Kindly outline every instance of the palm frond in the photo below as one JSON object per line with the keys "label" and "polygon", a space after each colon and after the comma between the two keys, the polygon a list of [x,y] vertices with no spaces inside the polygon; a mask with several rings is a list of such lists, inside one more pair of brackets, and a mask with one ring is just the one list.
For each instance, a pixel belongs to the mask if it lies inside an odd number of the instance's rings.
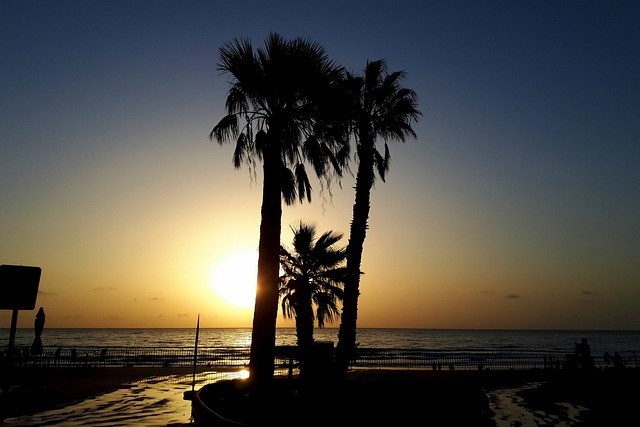
{"label": "palm frond", "polygon": [[296,199],[296,180],[294,175],[292,171],[285,166],[281,166],[280,171],[280,180],[281,194],[284,201],[287,205],[291,205],[295,203]]}
{"label": "palm frond", "polygon": [[347,141],[343,144],[342,144],[335,156],[335,160],[337,164],[341,170],[348,169],[349,163],[351,156],[351,144]]}
{"label": "palm frond", "polygon": [[291,299],[291,295],[285,295],[282,299],[281,304],[283,315],[284,317],[289,318],[293,318],[295,315],[295,304],[292,304]]}
{"label": "palm frond", "polygon": [[380,154],[378,150],[375,150],[374,155],[374,162],[377,169],[378,174],[384,183],[386,177],[386,173],[388,172],[390,164],[390,155],[388,145],[389,144],[385,143],[385,152],[384,157]]}
{"label": "palm frond", "polygon": [[325,252],[329,251],[331,246],[332,246],[342,239],[343,235],[342,233],[338,233],[331,231],[327,231],[320,236],[316,241],[314,248],[318,253]]}
{"label": "palm frond", "polygon": [[249,99],[248,95],[238,84],[232,85],[228,92],[225,104],[226,109],[229,114],[246,113],[249,109]]}
{"label": "palm frond", "polygon": [[386,71],[386,61],[382,60],[375,60],[371,61],[367,61],[365,68],[364,75],[364,92],[371,93],[375,88],[379,86],[383,75]]}
{"label": "palm frond", "polygon": [[291,228],[294,233],[293,242],[293,246],[297,254],[303,256],[311,252],[312,245],[316,237],[317,229],[316,224],[312,222],[306,222],[300,221],[297,226],[297,228]]}
{"label": "palm frond", "polygon": [[214,127],[209,135],[209,139],[215,139],[220,145],[231,140],[237,136],[239,132],[238,120],[237,115],[233,114],[228,114],[219,121]]}
{"label": "palm frond", "polygon": [[301,162],[295,167],[295,176],[298,192],[298,196],[301,203],[306,196],[308,202],[311,203],[311,192],[312,188],[304,166]]}
{"label": "palm frond", "polygon": [[[345,277],[347,271],[345,266],[340,266],[331,269],[325,272],[324,276],[328,281],[328,283],[324,285],[330,288],[331,292],[336,293],[339,299],[342,299],[343,289],[343,284]],[[343,256],[344,261],[344,257],[345,253]]]}
{"label": "palm frond", "polygon": [[318,323],[318,327],[323,328],[327,322],[331,323],[338,318],[339,312],[335,295],[331,293],[316,293],[313,297],[314,303],[316,307],[316,318]]}
{"label": "palm frond", "polygon": [[220,49],[220,61],[218,65],[218,71],[228,72],[239,80],[237,73],[238,70],[246,66],[255,62],[251,40],[247,39],[237,39],[224,43]]}
{"label": "palm frond", "polygon": [[241,133],[237,139],[235,148],[232,159],[235,168],[240,168],[243,162],[247,161],[251,153],[251,145],[245,134]]}

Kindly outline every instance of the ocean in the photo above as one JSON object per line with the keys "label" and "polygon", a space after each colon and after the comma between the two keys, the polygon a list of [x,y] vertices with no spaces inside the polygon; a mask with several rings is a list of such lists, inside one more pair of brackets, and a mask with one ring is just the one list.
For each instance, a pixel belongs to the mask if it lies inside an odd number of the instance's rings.
{"label": "ocean", "polygon": [[[498,351],[573,352],[575,342],[587,337],[593,356],[600,356],[607,352],[640,353],[640,331],[598,330],[451,330],[363,328],[358,330],[357,339],[360,348],[387,349],[414,349],[456,352],[461,351]],[[178,328],[158,329],[117,329],[45,328],[41,336],[45,347],[104,347],[106,342],[111,347],[193,348],[195,343],[195,329]],[[251,328],[206,328],[199,331],[198,347],[249,347],[251,340]],[[295,328],[278,328],[276,338],[276,345],[296,345]],[[34,338],[34,330],[29,328],[20,328],[16,330],[15,347],[30,346]],[[314,334],[316,341],[330,341],[337,345],[338,329],[334,328],[316,329]],[[0,329],[0,346],[7,347],[10,333],[8,328]]]}

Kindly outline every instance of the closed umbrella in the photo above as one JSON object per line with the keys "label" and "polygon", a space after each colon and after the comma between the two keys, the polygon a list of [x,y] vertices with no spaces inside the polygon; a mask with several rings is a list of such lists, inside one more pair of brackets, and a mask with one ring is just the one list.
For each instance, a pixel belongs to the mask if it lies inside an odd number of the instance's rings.
{"label": "closed umbrella", "polygon": [[35,337],[31,347],[31,354],[41,354],[43,350],[43,346],[41,336],[44,328],[45,320],[45,315],[44,311],[41,306],[38,312],[35,317],[34,326]]}

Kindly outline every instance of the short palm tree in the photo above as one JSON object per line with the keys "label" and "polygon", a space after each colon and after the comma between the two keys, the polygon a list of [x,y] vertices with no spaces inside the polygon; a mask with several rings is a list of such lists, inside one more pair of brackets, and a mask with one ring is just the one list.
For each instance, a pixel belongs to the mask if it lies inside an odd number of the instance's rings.
{"label": "short palm tree", "polygon": [[229,142],[236,144],[232,162],[236,168],[246,163],[253,172],[258,161],[262,162],[263,180],[256,301],[254,311],[250,357],[250,378],[257,393],[267,390],[273,378],[276,325],[279,295],[279,257],[282,209],[282,200],[291,205],[297,198],[311,200],[311,185],[304,166],[305,161],[311,164],[317,176],[329,182],[340,162],[340,156],[334,156],[339,142],[345,140],[336,120],[333,96],[336,92],[337,82],[342,78],[342,69],[329,60],[322,46],[305,39],[284,40],[279,34],[270,34],[265,41],[265,46],[254,51],[250,41],[237,39],[223,45],[220,50],[219,70],[231,77],[231,84],[226,100],[226,114],[213,128],[209,137],[221,144]]}
{"label": "short palm tree", "polygon": [[[348,246],[343,307],[336,351],[336,366],[338,378],[344,378],[356,347],[357,310],[360,291],[361,262],[371,201],[371,191],[377,175],[384,181],[389,168],[390,156],[387,141],[394,140],[404,142],[407,137],[417,137],[411,125],[422,115],[417,109],[417,96],[414,91],[401,87],[400,82],[406,75],[403,71],[388,73],[385,60],[367,61],[363,76],[358,76],[347,73],[346,82],[351,101],[351,120],[356,148],[356,157],[358,164],[355,189],[355,199]],[[378,136],[384,140],[384,153],[378,150],[377,142]]]}
{"label": "short palm tree", "polygon": [[342,300],[343,293],[342,286],[344,271],[345,249],[334,247],[342,239],[342,235],[329,230],[318,237],[316,224],[300,222],[294,232],[292,251],[282,245],[280,258],[283,271],[280,287],[281,303],[284,316],[295,320],[300,363],[300,376],[304,381],[308,376],[310,359],[314,343],[313,333],[316,319],[319,328],[323,328],[326,322],[332,323],[339,315],[338,302]]}

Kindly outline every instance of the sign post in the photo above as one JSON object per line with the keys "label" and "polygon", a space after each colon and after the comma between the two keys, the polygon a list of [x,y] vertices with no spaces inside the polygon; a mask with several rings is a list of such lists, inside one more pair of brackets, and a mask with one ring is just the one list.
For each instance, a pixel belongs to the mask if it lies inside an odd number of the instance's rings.
{"label": "sign post", "polygon": [[6,309],[13,310],[12,315],[9,344],[9,353],[13,350],[17,325],[18,310],[33,310],[35,306],[41,274],[41,268],[30,266],[0,265],[0,309]]}
{"label": "sign post", "polygon": [[12,312],[11,323],[10,335],[9,340],[9,350],[12,350],[14,347],[15,338],[17,326],[18,313],[18,309],[14,309]]}

